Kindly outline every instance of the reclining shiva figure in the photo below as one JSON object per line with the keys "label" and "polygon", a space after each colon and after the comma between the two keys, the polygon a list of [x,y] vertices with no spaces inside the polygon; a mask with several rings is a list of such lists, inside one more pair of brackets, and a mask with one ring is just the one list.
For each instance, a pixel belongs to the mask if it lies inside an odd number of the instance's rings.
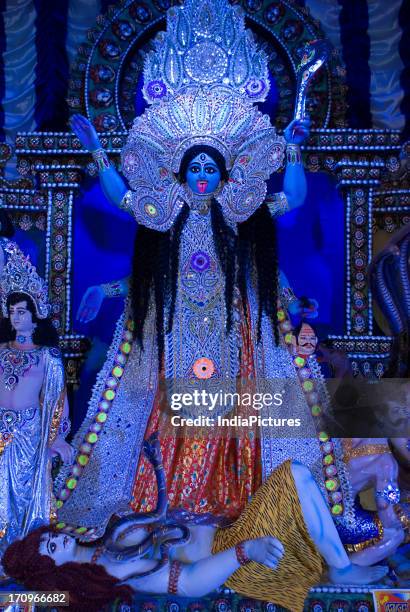
{"label": "reclining shiva figure", "polygon": [[351,563],[341,542],[326,503],[309,470],[301,464],[288,461],[279,466],[262,486],[236,522],[229,527],[191,526],[166,519],[168,502],[160,446],[155,432],[144,444],[144,453],[155,469],[158,489],[158,503],[153,512],[137,513],[121,519],[108,529],[103,545],[86,546],[79,544],[74,537],[59,533],[49,527],[40,528],[10,546],[4,555],[3,564],[8,575],[30,589],[46,591],[69,590],[70,609],[77,611],[98,612],[107,603],[116,598],[131,603],[133,590],[159,594],[167,592],[184,596],[201,597],[223,584],[246,596],[274,602],[294,612],[301,612],[309,588],[318,582],[326,565],[329,580],[338,584],[365,584],[380,581],[389,569],[383,566],[361,567]]}

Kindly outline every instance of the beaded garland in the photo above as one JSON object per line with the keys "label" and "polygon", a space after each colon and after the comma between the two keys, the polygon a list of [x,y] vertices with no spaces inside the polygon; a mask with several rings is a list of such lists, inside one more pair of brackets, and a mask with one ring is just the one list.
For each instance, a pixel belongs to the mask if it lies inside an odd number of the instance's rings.
{"label": "beaded garland", "polygon": [[[132,348],[132,336],[133,322],[129,319],[123,331],[122,339],[118,352],[115,358],[115,364],[105,382],[105,386],[99,404],[99,409],[85,436],[71,473],[65,481],[65,486],[60,490],[57,501],[57,509],[61,508],[75,488],[84,468],[88,463],[93,449],[107,419],[111,404],[116,395],[116,391]],[[323,468],[325,476],[325,483],[330,509],[334,516],[341,516],[344,510],[343,497],[334,455],[334,445],[327,433],[320,426],[320,420],[323,410],[316,391],[316,384],[310,364],[303,357],[297,356],[292,359],[301,385],[313,415],[317,420],[318,437],[323,458]],[[56,524],[57,529],[66,533],[79,535],[83,541],[90,541],[95,537],[96,529],[69,525],[64,522],[60,522]],[[280,306],[277,315],[280,329],[284,337],[285,343],[289,348],[291,344],[291,325],[286,313]]]}
{"label": "beaded garland", "polygon": [[[337,467],[335,460],[334,444],[327,432],[323,429],[322,420],[324,409],[318,392],[317,383],[309,359],[297,355],[293,357],[293,362],[307,402],[315,421],[322,457],[324,476],[324,482],[328,497],[328,501],[331,513],[335,516],[341,516],[344,511],[343,493]],[[278,304],[279,308],[277,314],[279,324],[279,328],[283,336],[286,345],[290,351],[292,344],[292,327],[286,311]]]}
{"label": "beaded garland", "polygon": [[[115,397],[127,360],[132,348],[133,340],[133,335],[132,333],[134,324],[130,318],[124,328],[120,345],[114,360],[114,364],[110,373],[105,382],[105,387],[101,395],[99,403],[99,409],[95,415],[94,419],[88,430],[80,447],[75,462],[69,475],[66,479],[64,485],[58,493],[56,505],[59,510],[72,492],[76,487],[82,472],[88,463],[94,447],[97,442],[107,420],[111,405]],[[95,535],[96,530],[94,528],[78,527],[66,524],[65,522],[58,522],[55,527],[62,532],[81,536],[82,541],[91,541]]]}

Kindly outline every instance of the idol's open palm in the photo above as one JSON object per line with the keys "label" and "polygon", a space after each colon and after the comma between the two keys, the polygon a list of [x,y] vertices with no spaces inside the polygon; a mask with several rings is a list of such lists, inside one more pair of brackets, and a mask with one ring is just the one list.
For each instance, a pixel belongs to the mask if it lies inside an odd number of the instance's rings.
{"label": "idol's open palm", "polygon": [[88,323],[97,317],[105,296],[103,289],[97,285],[88,288],[82,298],[77,314],[77,320],[81,323]]}

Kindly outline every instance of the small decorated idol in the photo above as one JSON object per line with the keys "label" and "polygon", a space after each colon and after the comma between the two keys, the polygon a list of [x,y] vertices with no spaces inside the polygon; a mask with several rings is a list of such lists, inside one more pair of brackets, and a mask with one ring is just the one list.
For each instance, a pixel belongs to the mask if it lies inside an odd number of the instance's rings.
{"label": "small decorated idol", "polygon": [[47,287],[30,261],[15,244],[10,241],[3,247],[7,257],[0,283],[0,297],[3,317],[0,324],[0,529],[2,536],[0,543],[0,554],[14,540],[25,536],[30,530],[45,524],[56,518],[55,500],[52,492],[51,457],[59,455],[63,461],[71,462],[73,450],[65,440],[69,429],[68,410],[63,365],[58,345],[58,337],[49,317],[50,307],[47,301]]}

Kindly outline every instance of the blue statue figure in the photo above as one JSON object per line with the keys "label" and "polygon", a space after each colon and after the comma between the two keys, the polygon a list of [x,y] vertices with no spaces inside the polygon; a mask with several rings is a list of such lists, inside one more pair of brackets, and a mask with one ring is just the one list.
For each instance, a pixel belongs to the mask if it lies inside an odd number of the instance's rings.
{"label": "blue statue figure", "polygon": [[[154,510],[157,496],[150,486],[152,476],[150,464],[140,453],[143,440],[159,430],[169,502],[168,519],[212,525],[237,518],[265,479],[286,460],[292,459],[309,466],[335,517],[342,515],[346,504],[353,512],[353,501],[343,494],[349,491],[340,443],[316,428],[315,415],[320,413],[319,397],[309,391],[313,379],[321,382],[319,369],[307,369],[304,359],[295,361],[302,375],[312,380],[299,386],[294,361],[286,345],[287,324],[280,302],[274,217],[302,204],[307,190],[299,146],[308,135],[309,121],[298,116],[279,138],[267,117],[254,104],[265,100],[269,87],[267,59],[246,30],[242,10],[222,0],[186,1],[185,6],[168,10],[166,31],[159,34],[145,62],[143,94],[150,107],[136,118],[122,152],[122,170],[130,189],[110,162],[90,121],[79,115],[72,116],[71,125],[84,147],[93,154],[107,199],[134,216],[138,226],[129,295],[104,366],[95,385],[86,418],[75,438],[77,456],[74,468],[62,472],[57,489],[61,529],[90,540],[102,534],[111,516]],[[302,417],[302,432],[279,434],[269,422],[240,432],[218,428],[195,432],[188,422],[178,431],[170,425],[169,400],[173,392],[225,391],[233,394],[241,390],[241,380],[258,392],[266,385],[292,388],[282,409]],[[283,191],[268,197],[266,181],[281,165],[286,155]],[[303,87],[320,62],[313,51],[302,60]],[[209,410],[204,406],[181,411],[186,421]],[[213,412],[214,417],[225,417],[233,408],[224,401]],[[126,289],[124,280],[106,291],[118,293]],[[303,97],[298,96],[298,115],[303,111]],[[96,291],[96,308],[103,296]]]}

